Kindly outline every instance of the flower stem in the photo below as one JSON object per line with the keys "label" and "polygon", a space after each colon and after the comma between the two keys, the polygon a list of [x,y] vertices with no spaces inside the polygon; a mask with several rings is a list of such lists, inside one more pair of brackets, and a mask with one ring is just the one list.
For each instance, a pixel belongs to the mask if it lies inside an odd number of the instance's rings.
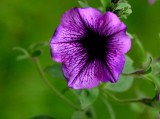
{"label": "flower stem", "polygon": [[52,93],[56,94],[58,96],[72,107],[77,110],[79,110],[79,107],[77,106],[73,103],[67,98],[57,90],[54,86],[54,85],[51,84],[46,77],[44,72],[41,66],[38,58],[32,58],[32,60],[34,63],[38,71],[41,78],[47,86],[47,87],[51,89]]}
{"label": "flower stem", "polygon": [[124,99],[126,100],[122,99],[119,99],[113,95],[108,91],[104,90],[101,91],[103,91],[102,95],[107,99],[109,97],[117,102],[122,103],[131,103],[142,102],[143,99]]}
{"label": "flower stem", "polygon": [[110,116],[111,119],[116,119],[114,111],[112,107],[108,101],[104,98],[103,97],[101,98],[104,103],[106,106],[109,112]]}

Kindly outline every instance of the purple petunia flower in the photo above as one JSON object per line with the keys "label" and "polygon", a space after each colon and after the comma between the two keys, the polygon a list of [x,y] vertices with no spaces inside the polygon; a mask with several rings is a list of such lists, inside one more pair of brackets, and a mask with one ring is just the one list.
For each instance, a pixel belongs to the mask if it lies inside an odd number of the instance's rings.
{"label": "purple petunia flower", "polygon": [[97,86],[101,82],[113,82],[113,83],[117,81],[123,69],[125,61],[125,57],[124,54],[130,49],[131,43],[130,38],[126,34],[126,28],[125,24],[121,22],[115,14],[111,12],[107,12],[102,15],[97,9],[91,8],[73,8],[73,9],[66,11],[63,15],[61,19],[61,23],[56,30],[50,42],[51,53],[53,60],[58,62],[62,62],[62,68],[64,75],[68,82],[68,86],[75,89],[92,88]]}

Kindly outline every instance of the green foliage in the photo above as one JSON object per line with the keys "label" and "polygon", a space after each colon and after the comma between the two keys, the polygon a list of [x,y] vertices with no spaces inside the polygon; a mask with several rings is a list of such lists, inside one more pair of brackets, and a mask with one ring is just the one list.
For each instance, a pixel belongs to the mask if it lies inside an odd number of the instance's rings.
{"label": "green foliage", "polygon": [[31,56],[30,55],[27,50],[21,47],[14,47],[13,50],[19,51],[23,54],[18,56],[17,55],[17,60],[22,60],[27,59]]}
{"label": "green foliage", "polygon": [[54,64],[54,65],[46,67],[44,70],[46,73],[54,79],[64,79],[64,78],[61,68],[61,64]]}
{"label": "green foliage", "polygon": [[29,51],[32,57],[37,57],[41,55],[42,55],[43,51],[43,47],[49,46],[48,43],[49,42],[37,42],[39,43],[35,43],[31,45],[30,44]]}
{"label": "green foliage", "polygon": [[37,42],[39,43],[35,43],[31,45],[30,46],[30,50],[34,50],[43,48],[44,47],[49,46],[49,43],[47,42]]}
{"label": "green foliage", "polygon": [[94,89],[90,89],[76,90],[74,91],[76,94],[78,98],[80,103],[81,109],[85,109],[92,105],[96,100],[99,94],[99,89],[97,88],[92,88]]}
{"label": "green foliage", "polygon": [[146,97],[142,98],[139,102],[143,103],[144,104],[153,108],[159,108],[160,105],[158,104],[160,104],[159,99],[159,92],[157,91],[156,90],[155,95],[154,97]]}
{"label": "green foliage", "polygon": [[108,8],[110,4],[111,0],[100,0],[100,1],[102,5],[101,10],[102,12],[106,12],[106,11]]}
{"label": "green foliage", "polygon": [[146,62],[142,64],[145,65],[141,68],[133,72],[131,72],[125,75],[135,75],[139,76],[148,74],[152,72],[152,67],[151,66],[152,62],[152,58],[153,57],[149,56],[149,62]]}
{"label": "green foliage", "polygon": [[90,106],[90,108],[87,108],[89,109],[85,111],[86,118],[89,119],[96,119],[96,114],[94,108],[93,107],[95,106]]}
{"label": "green foliage", "polygon": [[30,119],[56,119],[52,117],[51,116],[43,115],[42,115],[38,115],[40,116],[36,116]]}
{"label": "green foliage", "polygon": [[112,3],[116,4],[121,0],[111,0]]}
{"label": "green foliage", "polygon": [[[106,83],[106,84],[105,88],[112,91],[119,92],[123,92],[127,90],[132,86],[133,80],[133,76],[129,76],[121,75],[118,81],[119,82],[113,83]],[[133,64],[133,60],[131,60],[127,55],[126,57],[126,62],[124,68],[123,73],[129,73],[133,71],[134,69],[132,65]]]}
{"label": "green foliage", "polygon": [[115,10],[119,10],[129,8],[131,8],[131,5],[125,2],[121,2],[123,3],[118,3],[115,9]]}
{"label": "green foliage", "polygon": [[22,55],[18,56],[17,59],[18,60],[22,60],[31,58],[38,57],[41,55],[42,55],[43,51],[43,49],[42,48],[46,46],[48,46],[48,42],[39,42],[37,43],[31,44],[29,48],[27,49],[20,47],[14,47],[13,50],[22,52]]}
{"label": "green foliage", "polygon": [[120,18],[125,18],[126,20],[128,15],[129,16],[132,12],[131,5],[126,1],[122,1],[124,0],[121,1],[117,4],[115,5],[112,11],[117,14]]}
{"label": "green foliage", "polygon": [[95,114],[92,109],[93,108],[88,108],[87,110],[79,111],[75,111],[72,116],[72,119],[96,119]]}
{"label": "green foliage", "polygon": [[[18,60],[27,59],[30,57],[30,48],[28,48],[28,44],[35,42],[43,41],[50,38],[53,34],[53,30],[57,27],[60,17],[64,12],[72,7],[77,6],[77,1],[69,2],[65,0],[58,1],[37,1],[27,0],[29,1],[22,0],[18,0],[8,1],[2,0],[0,3],[0,7],[1,11],[0,16],[0,45],[1,51],[0,56],[1,56],[0,60],[1,64],[0,71],[1,69],[0,76],[0,102],[1,108],[0,119],[29,119],[33,115],[42,114],[46,114],[54,115],[59,119],[69,119],[74,111],[74,110],[64,103],[55,95],[51,95],[39,79],[39,77],[36,73],[35,69],[30,63],[23,61],[18,63],[15,59],[15,53],[10,50],[15,46],[22,46],[26,48],[17,48],[21,55],[17,57]],[[134,62],[132,63],[136,69],[145,68],[140,66],[142,66],[144,62],[140,58],[146,59],[146,51],[151,53],[155,57],[159,56],[160,46],[159,48],[160,41],[156,34],[160,32],[159,29],[159,19],[160,15],[158,12],[160,11],[159,2],[153,6],[148,6],[147,1],[140,1],[128,0],[133,7],[134,14],[130,16],[128,20],[125,22],[129,31],[135,33],[139,36],[141,45],[145,46],[144,55],[141,51],[141,49],[134,45],[135,39],[132,39],[132,49],[129,54],[129,55]],[[111,105],[115,112],[116,119],[154,119],[158,118],[158,110],[154,109],[154,107],[145,106],[139,103],[134,103],[129,105],[124,103],[120,104],[116,103],[113,101]],[[119,93],[112,92],[112,94],[119,98],[123,100],[128,99],[152,99],[155,95],[155,89],[153,85],[149,81],[142,78],[136,77],[133,86],[124,92]],[[107,111],[99,99],[96,102],[97,105],[96,110],[98,119],[108,118]],[[45,52],[41,58],[42,67],[50,62],[52,62],[49,52],[49,47],[47,47]],[[159,80],[160,73],[159,62],[154,63],[154,60],[151,65],[153,71],[148,73],[155,73]],[[59,74],[56,72],[61,72],[59,68],[56,68],[53,74]],[[138,108],[132,109],[130,105],[138,105]],[[93,6],[99,6],[95,0]],[[58,75],[54,78],[62,79]],[[56,81],[58,89],[61,86],[57,83]],[[113,4],[111,4],[111,8],[115,8]],[[40,55],[42,53],[37,53],[36,57]],[[106,11],[107,8],[102,8]],[[69,97],[72,99],[73,95]]]}
{"label": "green foliage", "polygon": [[40,50],[36,50],[32,52],[31,56],[33,57],[37,57],[41,55],[42,55],[43,51],[44,50],[38,49]]}
{"label": "green foliage", "polygon": [[133,35],[132,38],[132,47],[130,53],[131,58],[134,60],[134,65],[133,63],[134,67],[136,67],[136,68],[141,66],[145,60],[146,58],[146,54],[142,44],[136,35]]}
{"label": "green foliage", "polygon": [[85,119],[85,115],[83,111],[77,111],[73,113],[72,118],[73,119]]}
{"label": "green foliage", "polygon": [[110,103],[107,99],[102,99],[102,100],[104,103],[106,107],[109,112],[110,116],[111,119],[116,119],[114,110],[113,109],[113,108]]}
{"label": "green foliage", "polygon": [[79,5],[83,8],[89,7],[87,0],[78,0]]}

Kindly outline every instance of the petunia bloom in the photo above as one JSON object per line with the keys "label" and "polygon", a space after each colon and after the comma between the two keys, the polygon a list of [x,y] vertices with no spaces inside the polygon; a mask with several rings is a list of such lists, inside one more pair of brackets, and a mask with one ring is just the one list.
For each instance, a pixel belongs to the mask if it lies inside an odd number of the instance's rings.
{"label": "petunia bloom", "polygon": [[122,72],[125,62],[125,54],[130,48],[131,44],[131,40],[126,34],[126,25],[120,21],[118,17],[114,13],[110,12],[106,12],[105,14],[101,14],[97,9],[91,8],[74,8],[67,11],[62,16],[60,25],[57,28],[50,42],[50,46],[52,58],[57,62],[62,62],[62,69],[65,77],[68,82],[68,86],[75,89],[92,88],[97,86],[101,82],[110,82],[114,83],[118,81],[119,76]]}

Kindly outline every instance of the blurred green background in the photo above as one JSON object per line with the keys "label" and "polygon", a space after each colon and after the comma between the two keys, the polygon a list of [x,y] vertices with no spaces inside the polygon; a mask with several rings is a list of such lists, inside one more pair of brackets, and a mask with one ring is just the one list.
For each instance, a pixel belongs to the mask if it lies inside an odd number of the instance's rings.
{"label": "blurred green background", "polygon": [[[31,62],[27,60],[17,61],[16,58],[20,53],[12,50],[14,46],[21,46],[27,48],[31,44],[36,42],[45,41],[49,41],[52,36],[55,29],[59,23],[61,15],[67,10],[71,8],[79,5],[76,0],[0,0],[0,119],[29,119],[34,116],[43,114],[44,115],[50,115],[58,119],[70,119],[74,110],[71,108],[57,96],[52,94],[49,90],[40,79],[35,67]],[[132,6],[133,13],[129,16],[127,20],[124,20],[128,27],[128,31],[137,35],[143,44],[146,51],[151,53],[155,57],[160,55],[160,39],[158,35],[160,32],[160,1],[158,0],[156,4],[152,5],[149,5],[147,0],[141,0],[137,1],[133,0],[129,0],[129,2]],[[156,113],[154,109],[147,107],[144,109],[145,106],[141,104],[122,104],[116,103],[111,100],[111,104],[116,114],[116,119],[152,119],[157,118],[152,116],[153,113]],[[109,113],[107,109],[102,102],[98,99],[94,104],[98,119],[106,119],[110,118]],[[53,62],[50,56],[49,47],[44,48],[45,52],[40,58],[43,67],[53,64]],[[50,81],[56,85],[59,90],[66,88],[66,81],[63,80],[53,79],[49,77]],[[142,82],[137,82],[143,85],[143,90],[146,90],[147,95],[154,95],[150,84]],[[100,6],[100,2],[97,0],[88,0],[93,8],[94,7]],[[116,94],[120,97],[124,97],[128,98],[134,95],[130,92],[125,94]]]}

